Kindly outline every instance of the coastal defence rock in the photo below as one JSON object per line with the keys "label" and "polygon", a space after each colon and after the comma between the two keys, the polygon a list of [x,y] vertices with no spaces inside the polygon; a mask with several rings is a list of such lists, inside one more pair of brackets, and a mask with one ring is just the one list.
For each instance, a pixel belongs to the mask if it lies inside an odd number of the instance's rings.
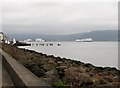
{"label": "coastal defence rock", "polygon": [[[66,86],[73,86],[89,88],[89,86],[96,86],[90,88],[96,88],[100,86],[103,86],[100,88],[120,88],[117,86],[120,86],[120,71],[115,68],[105,67],[96,67],[89,63],[85,63],[78,61],[71,60],[66,58],[55,57],[52,55],[48,55],[36,52],[31,50],[21,49],[20,49],[15,46],[3,44],[3,50],[5,51],[13,57],[27,68],[33,73],[41,79],[46,81],[47,82],[51,85],[58,81],[61,80],[62,84],[62,85]],[[59,82],[57,83],[59,84]]]}
{"label": "coastal defence rock", "polygon": [[93,82],[89,74],[87,73],[80,73],[78,69],[79,68],[71,67],[65,70],[65,74],[64,81],[68,83],[69,84],[77,86],[81,86],[92,85],[93,83]]}
{"label": "coastal defence rock", "polygon": [[43,68],[47,71],[49,71],[56,68],[54,66],[53,64],[45,64]]}
{"label": "coastal defence rock", "polygon": [[51,70],[47,72],[46,73],[45,78],[46,76],[46,80],[48,83],[53,85],[57,80],[58,82],[59,76],[57,70],[53,69],[55,70]]}
{"label": "coastal defence rock", "polygon": [[37,76],[40,77],[45,75],[45,73],[44,69],[40,68],[36,63],[29,63],[24,66],[27,68]]}
{"label": "coastal defence rock", "polygon": [[97,74],[92,77],[92,82],[93,80],[94,85],[107,84],[108,84],[108,82],[102,78],[102,77]]}

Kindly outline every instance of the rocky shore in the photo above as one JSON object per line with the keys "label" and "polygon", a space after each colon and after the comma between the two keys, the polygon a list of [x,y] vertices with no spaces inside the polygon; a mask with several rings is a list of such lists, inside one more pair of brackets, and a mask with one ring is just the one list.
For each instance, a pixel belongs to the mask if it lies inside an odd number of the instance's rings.
{"label": "rocky shore", "polygon": [[56,88],[71,87],[84,88],[120,88],[120,71],[115,68],[105,67],[96,67],[89,63],[84,63],[82,62],[69,59],[57,57],[55,57],[52,55],[48,55],[41,53],[36,52],[31,50],[21,49],[20,49],[15,46],[3,44],[2,47],[4,51],[5,51],[18,61],[32,72],[41,79],[47,82],[52,86],[53,86]]}

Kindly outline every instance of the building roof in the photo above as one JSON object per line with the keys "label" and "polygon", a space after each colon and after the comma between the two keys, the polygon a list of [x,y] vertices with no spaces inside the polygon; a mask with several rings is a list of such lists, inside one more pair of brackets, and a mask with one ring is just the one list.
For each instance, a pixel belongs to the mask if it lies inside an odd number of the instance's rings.
{"label": "building roof", "polygon": [[2,32],[0,32],[0,34],[5,34]]}

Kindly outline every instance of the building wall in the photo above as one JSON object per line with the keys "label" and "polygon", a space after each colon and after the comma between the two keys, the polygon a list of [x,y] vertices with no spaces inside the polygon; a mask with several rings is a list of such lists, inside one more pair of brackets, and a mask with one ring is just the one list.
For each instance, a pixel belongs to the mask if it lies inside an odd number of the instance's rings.
{"label": "building wall", "polygon": [[4,39],[4,36],[1,32],[0,35],[0,41]]}
{"label": "building wall", "polygon": [[0,32],[0,41],[7,39],[6,38],[4,34],[5,33]]}

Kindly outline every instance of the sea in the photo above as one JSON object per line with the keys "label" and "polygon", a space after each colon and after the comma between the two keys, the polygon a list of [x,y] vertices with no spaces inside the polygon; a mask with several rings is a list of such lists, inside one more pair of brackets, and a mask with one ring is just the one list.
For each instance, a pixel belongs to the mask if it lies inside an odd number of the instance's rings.
{"label": "sea", "polygon": [[[118,42],[31,42],[31,46],[19,46],[19,48],[23,48],[31,50],[35,50],[37,52],[41,52],[48,55],[54,55],[56,57],[66,58],[79,61],[86,63],[90,63],[96,66],[109,67],[113,67],[118,68]],[[52,44],[51,46],[48,44]],[[43,44],[45,45],[42,45]]]}

